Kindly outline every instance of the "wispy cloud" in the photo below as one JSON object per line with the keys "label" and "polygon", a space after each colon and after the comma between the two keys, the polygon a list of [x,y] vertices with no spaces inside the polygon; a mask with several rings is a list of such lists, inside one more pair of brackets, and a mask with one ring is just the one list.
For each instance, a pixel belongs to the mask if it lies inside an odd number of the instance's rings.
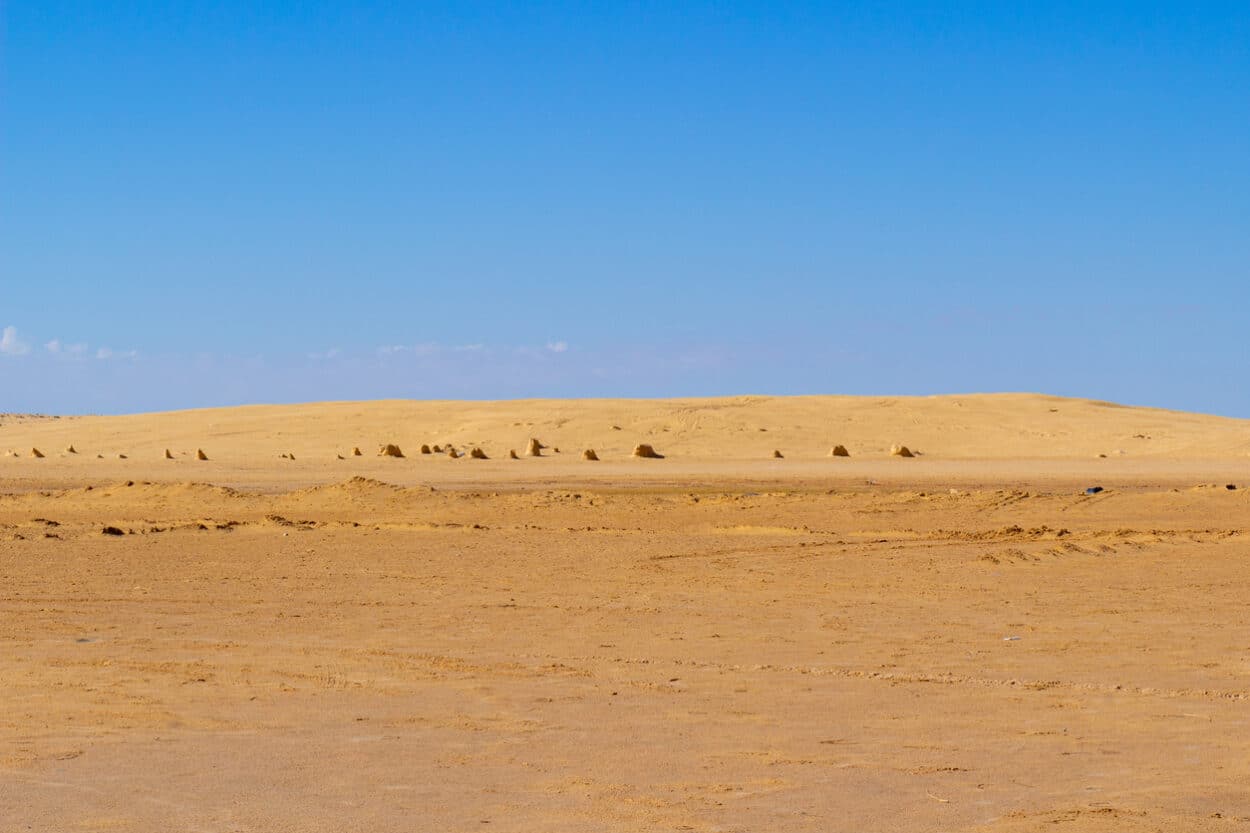
{"label": "wispy cloud", "polygon": [[570,348],[566,341],[555,341],[546,343],[546,349],[553,353],[564,353]]}
{"label": "wispy cloud", "polygon": [[377,355],[382,356],[409,355],[419,357],[432,357],[446,355],[483,353],[489,352],[489,348],[483,344],[453,345],[442,345],[434,343],[421,343],[410,345],[386,345],[377,349]]}
{"label": "wispy cloud", "polygon": [[72,343],[68,344],[64,343],[58,339],[53,339],[44,345],[47,352],[54,355],[71,357],[76,358],[84,356],[88,351],[88,345],[84,343]]}
{"label": "wispy cloud", "polygon": [[136,358],[138,354],[135,350],[120,351],[107,347],[101,347],[97,349],[95,356],[99,360],[130,360]]}
{"label": "wispy cloud", "polygon": [[0,355],[7,355],[11,356],[22,355],[28,353],[30,349],[28,344],[19,339],[17,329],[13,326],[6,326],[0,333]]}
{"label": "wispy cloud", "polygon": [[[57,337],[43,343],[43,347],[47,355],[61,359],[83,359],[93,355],[98,360],[132,360],[138,357],[138,350],[120,350],[105,346],[99,347],[92,352],[86,342],[66,342]],[[31,353],[30,345],[19,337],[17,329],[12,326],[6,326],[0,333],[0,355],[15,356]]]}
{"label": "wispy cloud", "polygon": [[390,356],[408,354],[416,355],[420,356],[425,355],[436,355],[439,349],[437,345],[429,344],[421,344],[417,345],[387,345],[377,348],[378,355],[383,357]]}

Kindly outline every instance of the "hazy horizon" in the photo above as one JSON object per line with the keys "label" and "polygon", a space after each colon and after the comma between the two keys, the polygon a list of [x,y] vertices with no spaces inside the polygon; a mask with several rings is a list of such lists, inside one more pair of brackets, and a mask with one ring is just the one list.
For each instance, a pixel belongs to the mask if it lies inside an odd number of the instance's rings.
{"label": "hazy horizon", "polygon": [[449,398],[380,397],[367,399],[339,399],[272,401],[252,401],[140,410],[58,412],[54,411],[7,411],[8,415],[65,418],[82,417],[138,416],[199,411],[226,410],[241,408],[299,408],[309,406],[357,404],[462,402],[466,404],[551,403],[607,402],[616,401],[624,403],[645,402],[708,401],[742,399],[792,399],[834,397],[892,400],[953,399],[987,397],[1033,397],[1091,403],[1137,410],[1152,410],[1238,420],[1247,418],[1200,411],[1189,411],[1139,403],[1113,401],[1092,397],[1070,397],[1038,391],[957,391],[953,392],[922,394],[878,392],[855,394],[827,393],[805,393],[779,394],[752,392],[699,396],[590,396],[568,397],[473,397]]}

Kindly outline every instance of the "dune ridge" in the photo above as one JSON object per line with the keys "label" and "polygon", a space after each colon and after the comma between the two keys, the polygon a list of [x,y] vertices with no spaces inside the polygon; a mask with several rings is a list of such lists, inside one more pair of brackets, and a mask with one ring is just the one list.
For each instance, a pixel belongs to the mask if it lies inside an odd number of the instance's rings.
{"label": "dune ridge", "polygon": [[771,457],[774,449],[785,446],[789,458],[823,458],[835,444],[845,446],[853,457],[887,456],[894,444],[923,449],[925,456],[948,459],[1060,459],[1128,456],[1164,459],[1219,458],[1250,455],[1250,420],[1213,416],[1034,394],[978,394],[922,397],[769,396],[652,400],[597,399],[472,402],[396,400],[250,406],[118,416],[67,417],[53,420],[6,420],[0,427],[0,448],[76,448],[89,454],[122,452],[133,458],[165,458],[165,449],[208,450],[212,462],[227,464],[282,451],[298,458],[334,458],[344,449],[371,443],[418,447],[437,436],[462,447],[480,447],[490,457],[504,457],[536,435],[552,446],[595,448],[602,459],[626,458],[637,444],[651,444],[673,459],[754,459]]}

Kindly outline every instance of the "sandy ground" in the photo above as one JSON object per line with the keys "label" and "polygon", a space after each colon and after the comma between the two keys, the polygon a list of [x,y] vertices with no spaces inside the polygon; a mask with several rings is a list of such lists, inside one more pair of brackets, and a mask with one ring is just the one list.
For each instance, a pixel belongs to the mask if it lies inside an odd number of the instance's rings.
{"label": "sandy ground", "polygon": [[[102,418],[0,417],[0,448],[48,455],[0,460],[0,830],[249,831],[950,831],[1228,831],[1250,829],[1250,538],[1250,422],[1021,395],[887,400],[756,398],[656,403],[471,403],[456,424],[453,403],[361,403]],[[421,442],[483,446],[491,461],[414,455]],[[533,434],[562,451],[539,459],[500,459]],[[629,460],[634,442],[653,442],[666,460]],[[914,461],[887,457],[895,441],[925,452]],[[376,458],[382,442],[401,443],[407,459]],[[823,456],[838,441],[852,447],[849,461]],[[602,464],[575,459],[582,447],[597,448]]]}

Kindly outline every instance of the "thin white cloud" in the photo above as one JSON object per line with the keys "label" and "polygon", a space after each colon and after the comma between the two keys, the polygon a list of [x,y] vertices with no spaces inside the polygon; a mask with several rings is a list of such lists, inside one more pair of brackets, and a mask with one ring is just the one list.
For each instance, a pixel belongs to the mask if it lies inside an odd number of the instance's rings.
{"label": "thin white cloud", "polygon": [[389,356],[406,354],[421,357],[431,357],[450,354],[475,353],[486,353],[489,348],[482,344],[456,345],[450,346],[433,343],[422,343],[411,345],[388,345],[377,348],[378,356]]}
{"label": "thin white cloud", "polygon": [[23,355],[29,352],[29,345],[19,339],[17,329],[13,326],[6,326],[0,333],[0,355]]}
{"label": "thin white cloud", "polygon": [[437,345],[387,345],[378,348],[378,354],[382,356],[387,356],[413,353],[419,355],[428,355],[437,352]]}
{"label": "thin white cloud", "polygon": [[453,345],[430,342],[411,344],[394,344],[377,347],[374,354],[380,358],[412,357],[422,359],[453,361],[467,357],[500,358],[510,356],[517,356],[538,359],[548,356],[567,353],[570,349],[569,342],[562,340],[551,340],[544,344],[534,345],[491,345],[476,343]]}
{"label": "thin white cloud", "polygon": [[381,356],[387,356],[409,354],[420,356],[425,356],[436,355],[442,351],[441,347],[436,344],[428,344],[406,345],[388,345],[378,348],[377,352]]}
{"label": "thin white cloud", "polygon": [[136,358],[138,354],[136,350],[119,351],[106,347],[102,347],[97,350],[95,355],[98,360],[127,360]]}
{"label": "thin white cloud", "polygon": [[342,355],[341,349],[337,348],[332,348],[325,351],[319,352],[313,352],[308,354],[308,358],[317,361],[323,361],[336,359]]}
{"label": "thin white cloud", "polygon": [[44,345],[45,349],[50,353],[54,355],[78,358],[87,354],[88,350],[88,345],[84,343],[72,343],[68,344],[64,343],[58,339],[53,339]]}

